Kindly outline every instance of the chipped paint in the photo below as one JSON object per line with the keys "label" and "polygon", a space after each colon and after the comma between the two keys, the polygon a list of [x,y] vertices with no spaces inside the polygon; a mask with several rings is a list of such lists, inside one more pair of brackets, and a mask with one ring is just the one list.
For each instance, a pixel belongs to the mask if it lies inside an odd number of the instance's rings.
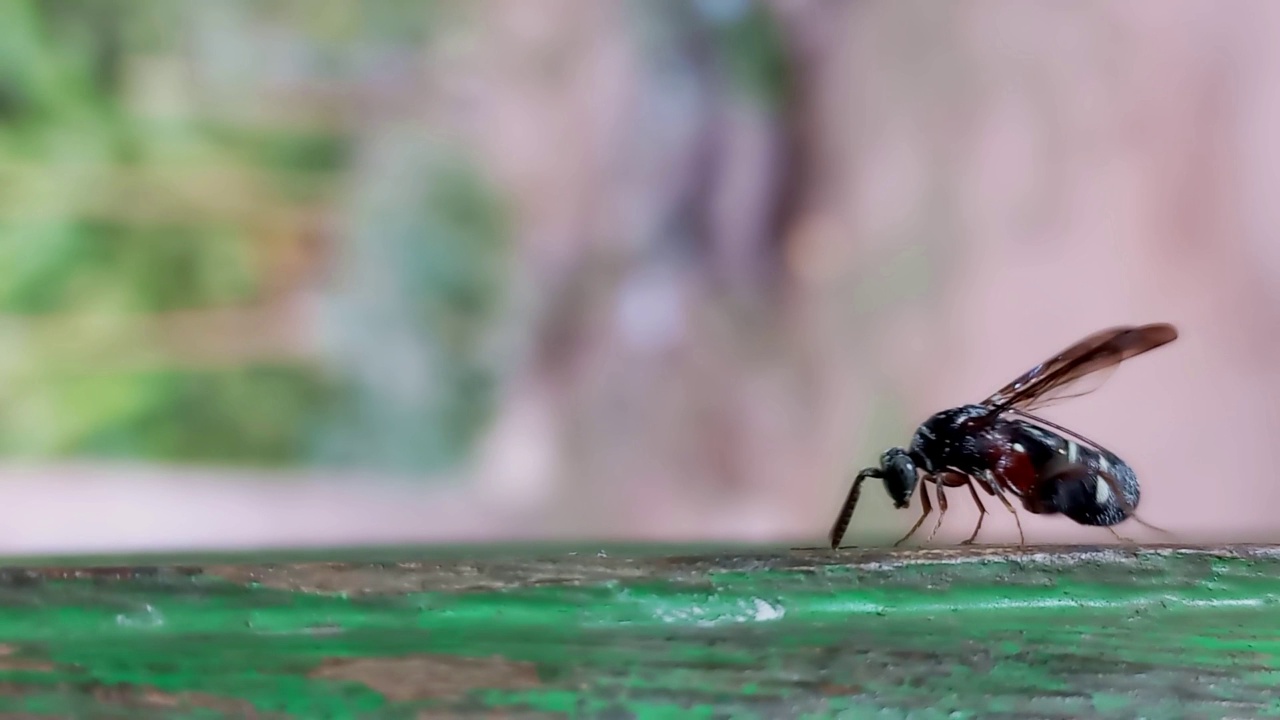
{"label": "chipped paint", "polygon": [[0,716],[215,717],[760,717],[1248,717],[1280,716],[1272,689],[1280,684],[1280,552],[1271,547],[1216,550],[1105,548],[975,549],[831,552],[803,551],[726,555],[640,556],[614,550],[553,557],[498,556],[458,561],[210,566],[203,571],[159,568],[147,573],[45,570],[0,572]]}

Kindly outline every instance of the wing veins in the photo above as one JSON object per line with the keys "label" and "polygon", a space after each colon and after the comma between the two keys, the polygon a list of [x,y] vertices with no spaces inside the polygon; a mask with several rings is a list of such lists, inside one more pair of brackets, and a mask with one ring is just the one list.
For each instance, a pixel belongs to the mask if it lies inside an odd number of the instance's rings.
{"label": "wing veins", "polygon": [[[1139,326],[1118,326],[1093,333],[1022,375],[982,402],[995,414],[1012,409],[1026,410],[1065,398],[1053,394],[1057,391],[1063,391],[1077,382],[1101,372],[1114,370],[1121,362],[1149,351],[1176,339],[1177,331],[1171,324],[1158,323]],[[1102,385],[1101,379],[1096,386],[1071,397],[1088,394]]]}

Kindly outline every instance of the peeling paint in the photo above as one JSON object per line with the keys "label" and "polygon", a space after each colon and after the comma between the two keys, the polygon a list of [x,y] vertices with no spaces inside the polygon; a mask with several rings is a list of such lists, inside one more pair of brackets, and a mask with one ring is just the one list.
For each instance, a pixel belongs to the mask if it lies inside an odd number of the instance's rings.
{"label": "peeling paint", "polygon": [[0,572],[0,716],[158,717],[703,717],[1072,718],[1279,717],[1273,690],[1280,682],[1280,554],[1272,548],[1079,550],[1042,548],[1034,552],[784,552],[730,555],[632,556],[616,551],[536,558],[516,556],[448,562],[210,566],[202,572],[159,568],[147,573],[74,571]]}

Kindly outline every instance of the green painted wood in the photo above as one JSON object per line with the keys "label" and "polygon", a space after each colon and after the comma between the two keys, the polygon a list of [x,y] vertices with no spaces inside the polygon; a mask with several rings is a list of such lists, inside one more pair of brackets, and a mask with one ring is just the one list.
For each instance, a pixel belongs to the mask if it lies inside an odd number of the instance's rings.
{"label": "green painted wood", "polygon": [[472,560],[365,562],[264,564],[251,557],[194,567],[112,568],[13,568],[0,574],[0,717],[281,718],[594,717],[1159,718],[1280,717],[1280,548],[1235,547],[1222,549],[1132,548],[785,551],[680,556],[610,552],[543,556],[489,551]]}

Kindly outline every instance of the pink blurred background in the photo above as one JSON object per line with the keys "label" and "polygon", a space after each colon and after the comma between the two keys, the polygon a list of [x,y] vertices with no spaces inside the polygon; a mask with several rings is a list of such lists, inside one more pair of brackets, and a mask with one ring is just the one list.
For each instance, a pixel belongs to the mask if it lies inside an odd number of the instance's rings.
{"label": "pink blurred background", "polygon": [[[194,41],[153,59],[137,107],[160,113],[340,118],[356,149],[332,196],[276,214],[275,231],[296,241],[284,280],[250,323],[207,326],[201,358],[228,346],[340,365],[345,341],[374,351],[378,362],[360,367],[398,398],[424,382],[414,345],[343,335],[378,325],[384,279],[371,279],[361,250],[379,242],[360,218],[393,215],[423,144],[441,144],[469,156],[506,203],[511,251],[497,263],[507,298],[484,345],[499,373],[494,403],[463,463],[426,472],[297,464],[279,469],[87,457],[17,456],[0,475],[9,519],[0,527],[0,552],[520,540],[820,543],[853,474],[936,410],[977,400],[1080,337],[1106,326],[1167,320],[1180,328],[1179,341],[1124,365],[1100,391],[1045,413],[1126,457],[1144,482],[1141,516],[1187,542],[1275,541],[1271,441],[1280,431],[1280,203],[1270,197],[1280,179],[1280,5],[1264,0],[1142,0],[1064,4],[1010,0],[861,2],[708,0],[667,6],[609,0],[488,0],[441,4],[430,41],[387,43],[352,10],[310,23],[286,12],[242,22],[192,3],[172,31]],[[868,486],[846,544],[892,542],[914,521],[918,510],[894,511],[878,487]],[[289,50],[319,32],[360,72],[319,83]],[[1115,542],[1105,530],[1022,514],[1027,542]],[[955,495],[937,543],[966,538],[977,515],[967,497]],[[996,506],[979,540],[1015,542],[1014,520]],[[370,303],[361,314],[332,312],[335,286]],[[237,62],[211,68],[200,50],[220,38]],[[1168,539],[1125,524],[1120,533],[1151,542]]]}

